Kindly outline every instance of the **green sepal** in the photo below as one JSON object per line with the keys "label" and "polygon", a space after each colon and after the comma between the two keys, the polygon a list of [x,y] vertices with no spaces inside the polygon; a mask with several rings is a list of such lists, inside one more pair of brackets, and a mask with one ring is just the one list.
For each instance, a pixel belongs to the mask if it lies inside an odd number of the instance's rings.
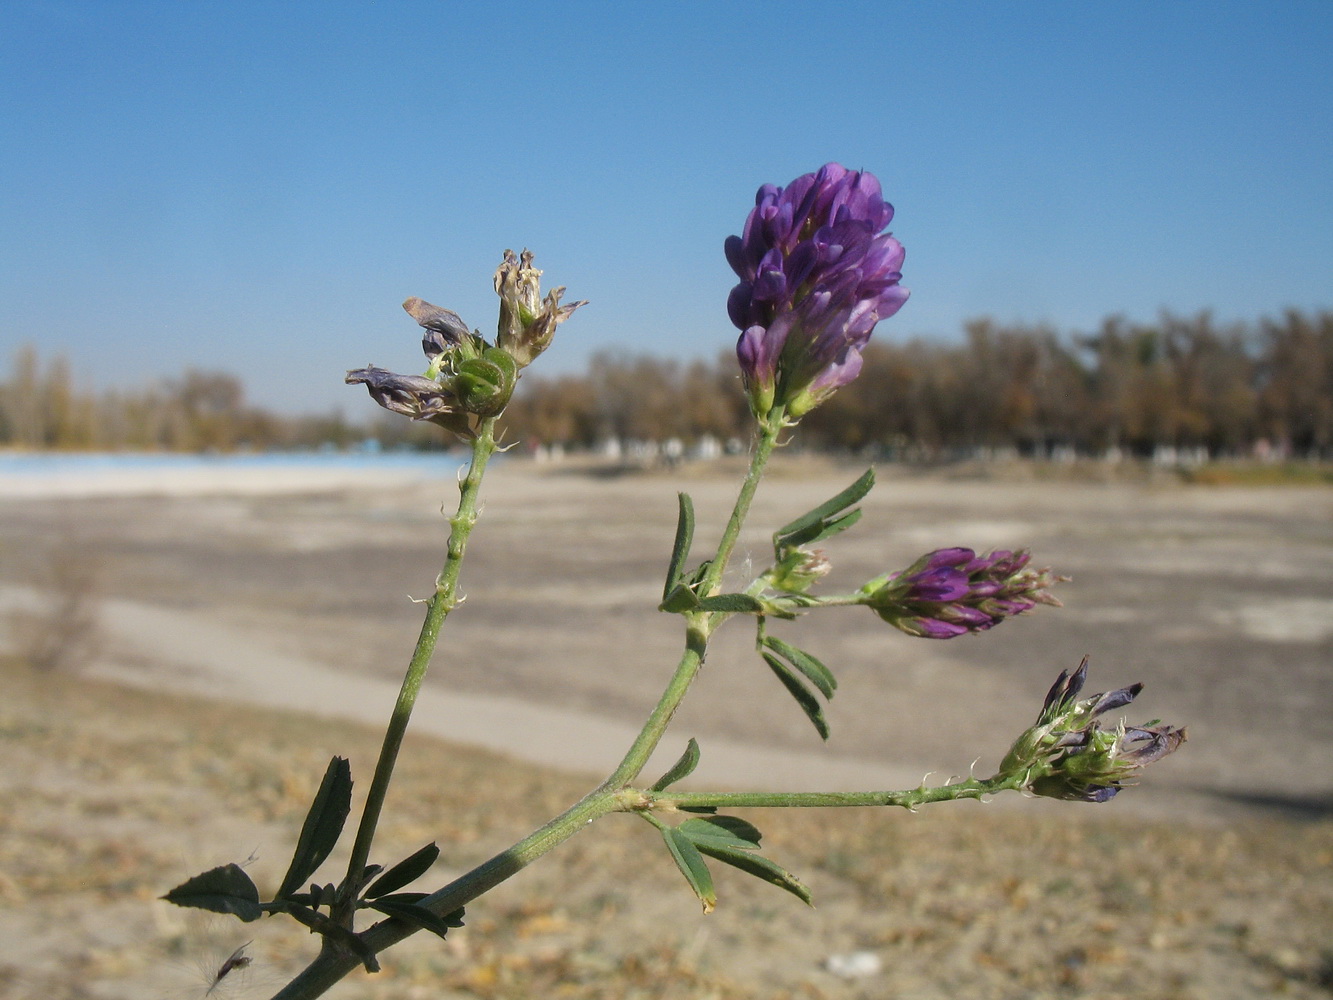
{"label": "green sepal", "polygon": [[721,815],[687,820],[675,827],[702,851],[710,848],[740,850],[758,850],[762,834],[757,828],[739,817]]}
{"label": "green sepal", "polygon": [[197,908],[236,916],[245,922],[257,920],[262,914],[257,887],[245,871],[233,862],[209,870],[192,877],[160,898],[179,906]]}
{"label": "green sepal", "polygon": [[672,589],[658,607],[659,611],[670,613],[681,613],[698,609],[701,603],[691,587],[683,582]]}
{"label": "green sepal", "polygon": [[370,899],[392,893],[415,880],[427,871],[439,856],[440,851],[436,844],[432,842],[390,868],[373,883],[365,892],[365,898]]}
{"label": "green sepal", "polygon": [[681,492],[678,496],[679,513],[677,527],[671,556],[663,591],[663,604],[668,600],[672,592],[680,582],[682,567],[692,545],[694,526],[694,513],[692,501],[688,494]]}
{"label": "green sepal", "polygon": [[509,401],[515,385],[517,369],[513,360],[507,353],[495,348],[487,348],[480,357],[465,360],[458,364],[450,386],[466,410],[481,416],[493,416],[501,412]]}
{"label": "green sepal", "polygon": [[683,754],[661,778],[651,786],[651,791],[659,792],[692,773],[696,768],[701,756],[698,745],[695,739],[691,737]]}
{"label": "green sepal", "polygon": [[700,844],[698,850],[709,856],[779,887],[796,896],[808,905],[813,905],[810,890],[792,874],[767,858],[746,850]]}
{"label": "green sepal", "polygon": [[837,687],[837,682],[831,671],[818,659],[810,654],[776,637],[764,636],[761,642],[775,653],[782,657],[809,679],[820,691],[826,699],[832,698]]}
{"label": "green sepal", "polygon": [[824,503],[779,529],[774,535],[774,546],[780,560],[786,549],[825,538],[852,525],[856,519],[849,514],[839,518],[835,516],[865,497],[873,487],[875,480],[874,470],[871,468],[847,488]]}
{"label": "green sepal", "polygon": [[716,895],[711,876],[699,851],[686,835],[671,827],[662,827],[662,836],[676,864],[701,902],[705,913],[711,912],[716,906]]}
{"label": "green sepal", "polygon": [[766,651],[762,651],[763,658],[784,685],[813,724],[823,740],[827,741],[831,732],[818,701],[813,693],[808,690],[793,669],[776,656]]}
{"label": "green sepal", "polygon": [[766,605],[755,597],[741,593],[728,593],[700,599],[698,603],[699,610],[710,612],[749,613],[765,613]]}
{"label": "green sepal", "polygon": [[325,860],[336,844],[350,810],[352,782],[348,760],[335,756],[330,762],[303,825],[292,861],[275,898],[285,898],[297,891]]}
{"label": "green sepal", "polygon": [[444,938],[450,929],[463,926],[464,909],[460,908],[441,917],[430,910],[418,904],[419,899],[425,898],[424,894],[405,893],[396,895],[387,895],[367,902],[368,906],[391,917],[401,919]]}

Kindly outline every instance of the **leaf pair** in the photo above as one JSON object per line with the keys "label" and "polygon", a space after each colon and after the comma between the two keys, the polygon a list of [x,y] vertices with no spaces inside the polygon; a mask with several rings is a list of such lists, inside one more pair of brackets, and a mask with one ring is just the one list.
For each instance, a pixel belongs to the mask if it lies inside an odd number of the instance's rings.
{"label": "leaf pair", "polygon": [[434,863],[441,852],[436,844],[432,842],[389,869],[365,890],[363,905],[390,916],[404,920],[444,938],[449,928],[463,926],[463,908],[441,916],[418,904],[428,894],[420,892],[401,892],[397,891],[422,876]]}
{"label": "leaf pair", "polygon": [[821,705],[810,684],[826,699],[831,699],[838,684],[830,670],[816,657],[782,640],[761,633],[758,643],[762,657],[810,720],[824,741],[829,738],[830,730]]}
{"label": "leaf pair", "polygon": [[716,894],[711,874],[704,859],[706,855],[777,886],[795,895],[807,904],[811,903],[810,891],[797,878],[777,864],[757,853],[762,835],[753,825],[737,817],[725,816],[707,816],[689,819],[675,827],[662,827],[662,835],[674,861],[701,902],[705,913],[711,912],[716,904]]}
{"label": "leaf pair", "polygon": [[[335,756],[328,766],[302,826],[293,858],[275,897],[275,902],[315,908],[335,906],[338,894],[334,886],[311,884],[305,892],[306,881],[316,872],[336,846],[350,811],[352,782],[348,760]],[[361,881],[379,875],[365,890],[361,904],[393,917],[404,919],[441,936],[452,926],[461,926],[462,909],[442,917],[417,903],[427,894],[396,892],[426,872],[439,856],[439,848],[432,842],[381,874],[378,866],[368,866]],[[257,920],[264,912],[255,883],[239,865],[229,864],[206,871],[171,890],[163,898],[177,905],[233,914],[245,921]],[[281,905],[275,908],[296,912]]]}
{"label": "leaf pair", "polygon": [[[277,893],[277,899],[289,899],[298,893],[336,845],[350,808],[352,781],[346,758],[334,757],[330,762],[303,825],[292,861]],[[233,914],[246,922],[258,919],[263,913],[256,884],[243,869],[233,863],[211,869],[189,879],[166,894],[163,898],[177,905]],[[311,895],[319,895],[317,888],[312,886]]]}
{"label": "leaf pair", "polygon": [[859,508],[846,510],[866,496],[874,486],[875,477],[873,468],[868,470],[851,485],[824,503],[779,529],[773,536],[776,557],[780,562],[791,549],[820,541],[849,528],[861,518],[862,512]]}

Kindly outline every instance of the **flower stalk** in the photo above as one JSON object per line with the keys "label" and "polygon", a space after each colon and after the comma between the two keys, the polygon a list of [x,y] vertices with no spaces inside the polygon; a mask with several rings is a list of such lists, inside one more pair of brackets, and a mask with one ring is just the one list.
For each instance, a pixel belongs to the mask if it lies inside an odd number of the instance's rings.
{"label": "flower stalk", "polygon": [[[487,464],[496,449],[494,434],[496,419],[492,417],[482,422],[472,445],[472,458],[466,475],[460,484],[460,498],[456,513],[451,517],[446,558],[433,595],[429,600],[422,627],[388,724],[348,864],[345,886],[352,887],[347,903],[353,902],[357,883],[368,862],[371,848],[396,761],[426,674],[434,654],[444,620],[458,603],[458,583],[469,539],[477,521],[478,499]],[[349,920],[352,912],[349,907],[344,914]]]}

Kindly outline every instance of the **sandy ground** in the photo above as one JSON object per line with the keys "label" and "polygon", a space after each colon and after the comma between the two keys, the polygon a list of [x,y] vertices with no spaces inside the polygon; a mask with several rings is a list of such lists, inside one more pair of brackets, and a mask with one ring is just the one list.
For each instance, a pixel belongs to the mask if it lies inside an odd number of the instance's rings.
{"label": "sandy ground", "polygon": [[[392,960],[396,974],[347,985],[347,998],[575,996],[868,998],[1173,996],[1193,1000],[1327,994],[1333,857],[1327,839],[1333,753],[1333,489],[1186,488],[1170,480],[1107,481],[1022,467],[923,474],[887,466],[856,530],[828,544],[836,586],[850,586],[939,546],[1032,547],[1039,561],[1071,576],[1063,609],[1043,609],[983,636],[936,643],[904,638],[859,609],[831,611],[774,629],[823,657],[840,678],[826,746],[756,657],[742,621],[721,636],[655,767],[696,736],[705,754],[694,786],[817,788],[907,787],[923,776],[985,771],[1034,715],[1055,673],[1091,653],[1096,688],[1148,683],[1130,718],[1189,724],[1191,742],[1111,805],[1093,807],[1007,797],[896,822],[871,814],[764,818],[779,855],[811,876],[821,909],[808,912],[766,887],[725,883],[727,916],[704,923],[668,865],[645,868],[633,831],[590,839],[489,899],[450,947],[422,944]],[[77,595],[97,626],[69,637],[74,662],[53,682],[0,674],[11,687],[0,703],[0,797],[24,804],[0,816],[0,997],[199,997],[168,985],[175,948],[194,965],[192,983],[246,939],[231,928],[201,960],[179,911],[151,899],[188,873],[261,847],[256,872],[277,867],[327,753],[349,753],[363,777],[420,623],[420,596],[438,571],[455,469],[445,461],[440,478],[303,469],[0,477],[0,639],[21,650],[60,592]],[[614,765],[669,674],[679,648],[679,622],[655,611],[679,490],[691,492],[700,516],[698,559],[726,516],[737,481],[735,466],[629,473],[508,461],[494,467],[463,583],[469,598],[452,619],[414,720],[418,731],[571,773],[509,771],[444,745],[406,763],[387,841],[403,852],[438,837],[455,872],[518,836]],[[762,490],[734,574],[763,559],[772,529],[843,487],[861,468],[787,459]],[[249,995],[264,996],[310,947],[303,934],[283,939],[264,921]],[[843,980],[827,970],[830,957],[869,954],[891,971]],[[325,717],[369,723],[370,730],[320,727]],[[70,686],[78,677],[111,679],[118,689]]]}
{"label": "sandy ground", "polygon": [[[741,622],[722,637],[662,751],[664,761],[693,735],[705,750],[695,784],[736,787],[902,787],[923,775],[985,770],[1033,715],[1054,674],[1091,653],[1093,686],[1147,683],[1131,721],[1159,717],[1191,727],[1188,747],[1110,807],[1216,821],[1261,812],[1316,817],[1333,806],[1333,728],[1327,709],[1333,694],[1333,490],[1300,488],[1210,489],[1163,483],[1048,482],[918,475],[887,467],[857,529],[827,545],[836,570],[829,586],[850,586],[942,545],[1032,548],[1039,561],[1075,578],[1061,589],[1065,609],[1043,609],[982,636],[939,642],[906,639],[860,609],[835,610],[775,629],[824,658],[842,684],[828,711],[834,737],[825,746],[757,658]],[[375,722],[387,715],[422,612],[410,597],[426,592],[439,565],[453,466],[442,480],[313,471],[105,473],[80,480],[11,476],[0,482],[0,608],[41,609],[44,568],[77,554],[102,623],[82,668],[129,683]],[[423,731],[574,771],[603,774],[613,765],[668,675],[679,649],[678,622],[654,611],[679,489],[692,493],[700,518],[696,559],[728,511],[736,479],[708,468],[623,476],[514,461],[493,470],[463,581],[468,600],[450,622],[416,720]],[[770,530],[845,485],[860,469],[794,461],[780,467],[760,495],[737,564],[763,559]]]}

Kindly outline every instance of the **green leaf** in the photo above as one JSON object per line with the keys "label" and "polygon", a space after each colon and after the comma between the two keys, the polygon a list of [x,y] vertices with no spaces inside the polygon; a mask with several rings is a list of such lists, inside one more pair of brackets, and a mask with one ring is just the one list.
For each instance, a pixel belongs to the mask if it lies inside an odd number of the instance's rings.
{"label": "green leaf", "polygon": [[692,773],[696,768],[701,756],[698,745],[695,739],[691,737],[688,741],[686,750],[678,760],[658,781],[651,786],[651,791],[661,791]]}
{"label": "green leaf", "polygon": [[373,898],[393,892],[412,882],[426,872],[439,856],[440,851],[436,844],[432,842],[389,869],[374,882],[365,892],[365,898]]}
{"label": "green leaf", "polygon": [[[869,493],[875,482],[874,468],[868,470],[851,485],[829,500],[781,528],[774,535],[775,548],[779,550],[827,536],[819,533],[835,516],[860,500]],[[799,541],[794,539],[803,535],[808,536]],[[842,527],[851,527],[849,522]]]}
{"label": "green leaf", "polygon": [[783,868],[765,857],[747,851],[701,844],[699,849],[705,854],[792,893],[808,905],[813,905],[810,890],[794,876]]}
{"label": "green leaf", "polygon": [[757,613],[765,611],[765,605],[754,597],[741,593],[730,593],[717,595],[699,600],[698,605],[699,609],[708,612],[724,612]]}
{"label": "green leaf", "polygon": [[792,669],[771,653],[764,651],[762,656],[790,693],[818,731],[822,739],[828,740],[830,731],[818,701]]}
{"label": "green leaf", "polygon": [[856,508],[838,517],[824,521],[789,539],[787,545],[794,546],[808,545],[825,539],[850,528],[860,520],[863,513],[860,508]]}
{"label": "green leaf", "polygon": [[698,850],[686,835],[671,827],[664,827],[662,831],[663,837],[678,867],[701,902],[705,913],[711,913],[716,904],[716,897],[711,876],[704,861]]}
{"label": "green leaf", "polygon": [[688,494],[681,492],[678,496],[679,511],[677,528],[674,543],[663,592],[663,603],[667,601],[675,587],[679,584],[683,565],[692,544],[694,528],[694,513],[692,501]]}
{"label": "green leaf", "polygon": [[701,850],[708,848],[747,850],[759,849],[761,837],[760,831],[750,823],[738,817],[723,815],[686,820],[676,828]]}
{"label": "green leaf", "polygon": [[766,646],[785,659],[809,679],[821,692],[827,698],[831,698],[837,687],[837,682],[831,671],[818,659],[810,654],[776,637],[766,636],[763,641]]}
{"label": "green leaf", "polygon": [[298,890],[323,862],[336,844],[350,810],[352,782],[348,760],[335,756],[330,762],[303,825],[291,864],[277,893],[277,898],[283,898]]}
{"label": "green leaf", "polygon": [[[397,896],[387,895],[368,902],[368,906],[389,916],[404,920],[414,925],[444,938],[450,929],[463,926],[464,909],[460,908],[441,917],[414,901]],[[402,894],[408,896],[417,894]]]}
{"label": "green leaf", "polygon": [[233,862],[204,872],[176,887],[161,898],[176,905],[232,914],[247,922],[256,920],[262,915],[257,888],[246,872]]}

